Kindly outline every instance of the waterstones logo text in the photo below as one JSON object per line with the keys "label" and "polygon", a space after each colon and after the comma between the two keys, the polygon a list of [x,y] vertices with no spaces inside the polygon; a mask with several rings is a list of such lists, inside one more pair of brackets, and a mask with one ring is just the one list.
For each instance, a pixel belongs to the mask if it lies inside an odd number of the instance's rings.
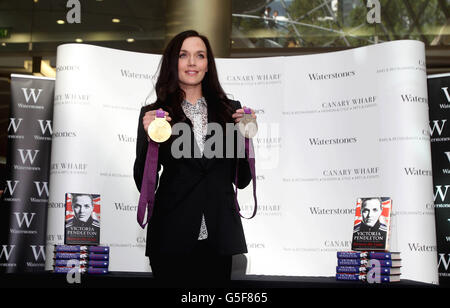
{"label": "waterstones logo text", "polygon": [[121,76],[126,78],[137,79],[156,80],[158,76],[159,75],[154,74],[144,73],[139,73],[133,72],[127,69],[120,69]]}
{"label": "waterstones logo text", "polygon": [[309,207],[310,213],[313,215],[354,215],[356,210],[354,209],[344,209],[342,208],[326,209],[318,207]]}
{"label": "waterstones logo text", "polygon": [[310,145],[314,146],[321,145],[328,145],[347,144],[355,143],[357,142],[357,138],[355,137],[347,137],[343,138],[335,138],[329,139],[313,138],[309,138]]}
{"label": "waterstones logo text", "polygon": [[402,94],[401,97],[402,101],[406,103],[410,103],[410,102],[414,103],[416,102],[421,103],[428,104],[428,98],[415,95],[409,94]]}
{"label": "waterstones logo text", "polygon": [[419,252],[435,252],[437,251],[437,247],[432,245],[427,245],[419,243],[408,243],[408,248],[409,246],[410,251]]}
{"label": "waterstones logo text", "polygon": [[432,176],[432,172],[431,170],[417,169],[419,168],[409,167],[405,167],[404,170],[406,175],[415,176]]}
{"label": "waterstones logo text", "polygon": [[352,77],[356,76],[356,72],[354,71],[346,71],[348,72],[344,72],[326,73],[327,74],[321,73],[312,73],[308,74],[309,79],[312,81],[318,81],[335,79]]}

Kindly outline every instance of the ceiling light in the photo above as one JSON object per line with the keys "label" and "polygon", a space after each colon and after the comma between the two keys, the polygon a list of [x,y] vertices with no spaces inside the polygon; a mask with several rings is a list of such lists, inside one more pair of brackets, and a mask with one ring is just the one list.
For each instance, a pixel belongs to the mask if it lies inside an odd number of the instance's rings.
{"label": "ceiling light", "polygon": [[112,21],[114,23],[120,23],[120,19],[116,18],[113,18]]}
{"label": "ceiling light", "polygon": [[56,22],[61,25],[65,23],[65,21],[60,19],[61,20],[57,20]]}

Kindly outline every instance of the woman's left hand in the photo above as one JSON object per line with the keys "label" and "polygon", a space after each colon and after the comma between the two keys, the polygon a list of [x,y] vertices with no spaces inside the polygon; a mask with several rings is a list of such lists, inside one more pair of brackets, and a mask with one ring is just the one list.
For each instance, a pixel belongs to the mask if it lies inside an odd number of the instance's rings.
{"label": "woman's left hand", "polygon": [[[244,115],[245,114],[244,109],[244,108],[248,108],[246,106],[242,106],[244,107],[240,109],[237,109],[235,113],[231,117],[235,119],[235,123],[238,123]],[[252,118],[256,119],[256,117],[255,113],[253,109],[249,108],[251,110]]]}

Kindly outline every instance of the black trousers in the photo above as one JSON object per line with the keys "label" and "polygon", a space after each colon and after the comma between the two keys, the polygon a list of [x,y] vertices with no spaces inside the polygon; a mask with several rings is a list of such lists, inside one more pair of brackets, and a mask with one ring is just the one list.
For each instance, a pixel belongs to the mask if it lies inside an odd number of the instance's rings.
{"label": "black trousers", "polygon": [[152,253],[149,257],[153,275],[158,286],[165,287],[228,287],[231,280],[232,255],[218,255],[211,247],[208,239],[198,241],[196,246],[192,252],[188,254],[166,254]]}

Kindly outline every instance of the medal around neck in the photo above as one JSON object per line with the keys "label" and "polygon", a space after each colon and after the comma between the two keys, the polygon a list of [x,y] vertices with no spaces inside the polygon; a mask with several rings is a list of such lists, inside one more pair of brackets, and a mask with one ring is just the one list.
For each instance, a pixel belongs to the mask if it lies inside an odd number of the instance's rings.
{"label": "medal around neck", "polygon": [[244,108],[244,115],[243,117],[238,124],[238,127],[241,134],[246,138],[252,138],[257,134],[258,130],[258,126],[256,120],[252,117],[251,110],[248,108]]}
{"label": "medal around neck", "polygon": [[158,143],[160,143],[164,142],[170,138],[172,132],[170,124],[166,121],[165,116],[165,112],[161,110],[156,110],[156,115],[155,119],[151,122],[148,128],[148,134],[150,138],[154,141]]}

